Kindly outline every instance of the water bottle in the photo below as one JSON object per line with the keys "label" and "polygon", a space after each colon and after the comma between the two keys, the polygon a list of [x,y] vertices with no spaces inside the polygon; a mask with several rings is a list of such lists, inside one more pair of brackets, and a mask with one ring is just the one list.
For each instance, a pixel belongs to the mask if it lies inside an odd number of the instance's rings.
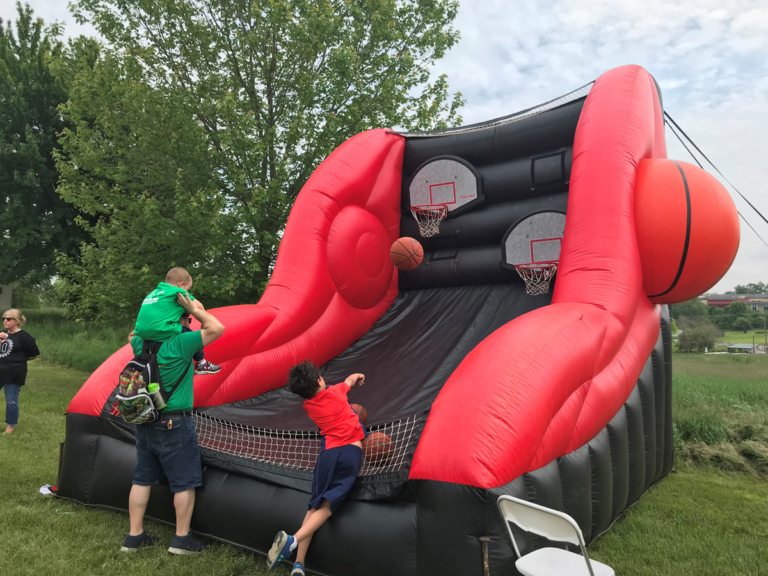
{"label": "water bottle", "polygon": [[148,392],[154,404],[156,410],[160,411],[165,408],[167,404],[164,399],[160,391],[158,383],[150,383],[148,386]]}

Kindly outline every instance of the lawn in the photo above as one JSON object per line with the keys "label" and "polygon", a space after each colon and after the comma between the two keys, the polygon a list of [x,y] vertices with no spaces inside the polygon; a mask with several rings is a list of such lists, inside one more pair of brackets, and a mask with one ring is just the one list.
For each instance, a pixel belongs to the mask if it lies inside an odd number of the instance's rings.
{"label": "lawn", "polygon": [[[674,406],[678,458],[675,472],[655,487],[589,550],[593,557],[614,567],[618,575],[757,575],[768,574],[768,472],[765,448],[768,437],[768,356],[710,356],[683,354],[674,357]],[[213,575],[265,575],[264,558],[224,544],[216,544],[198,557],[174,557],[165,552],[173,530],[169,527],[148,522],[148,529],[166,545],[129,556],[118,551],[127,530],[127,516],[38,495],[39,487],[56,482],[59,444],[64,438],[64,413],[68,402],[87,377],[88,372],[36,361],[31,363],[28,384],[21,392],[21,424],[12,436],[0,436],[0,502],[2,506],[0,574],[59,575],[100,575],[107,574],[179,576],[194,573]],[[49,336],[52,348],[70,345],[46,332],[80,333],[61,324],[30,324],[29,329],[43,343]],[[95,344],[77,361],[91,363],[109,344]],[[114,348],[121,345],[122,331],[116,330],[112,336]],[[276,575],[287,576],[288,568],[279,568]],[[50,349],[43,345],[44,357]]]}
{"label": "lawn", "polygon": [[761,329],[757,330],[750,330],[746,332],[738,331],[726,331],[722,337],[718,337],[716,341],[732,344],[753,344],[757,345],[766,343],[766,334],[764,330]]}

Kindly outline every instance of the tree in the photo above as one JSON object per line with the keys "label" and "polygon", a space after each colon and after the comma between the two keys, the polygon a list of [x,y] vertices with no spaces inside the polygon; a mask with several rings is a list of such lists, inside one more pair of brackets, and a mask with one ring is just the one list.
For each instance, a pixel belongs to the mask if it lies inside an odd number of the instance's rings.
{"label": "tree", "polygon": [[732,293],[739,294],[764,294],[768,293],[768,287],[765,283],[761,282],[755,283],[749,283],[745,285],[737,285]]}
{"label": "tree", "polygon": [[63,255],[59,262],[65,296],[79,317],[106,317],[117,309],[129,312],[172,264],[188,267],[195,278],[195,290],[211,305],[256,301],[267,282],[287,215],[301,187],[320,161],[351,135],[373,127],[398,126],[409,130],[447,127],[459,122],[460,94],[449,98],[445,76],[430,82],[429,68],[459,37],[451,26],[458,7],[454,0],[306,0],[160,0],[156,2],[79,0],[73,10],[80,20],[88,19],[111,44],[91,73],[79,75],[64,113],[74,126],[62,136],[59,163],[62,196],[99,221],[87,228],[95,241],[83,247],[81,261]]}
{"label": "tree", "polygon": [[732,326],[735,331],[747,332],[752,326],[750,320],[745,316],[740,316],[742,317],[737,317],[734,321]]}
{"label": "tree", "polygon": [[707,305],[702,301],[697,298],[684,302],[670,305],[670,313],[671,317],[679,321],[680,318],[685,317],[705,317],[709,314]]}
{"label": "tree", "polygon": [[701,351],[707,348],[713,351],[717,331],[715,326],[706,318],[688,318],[685,322],[681,321],[680,324],[681,331],[678,336],[678,350],[690,352],[693,351]]}
{"label": "tree", "polygon": [[74,256],[85,237],[82,230],[75,225],[77,210],[63,201],[56,192],[57,174],[52,154],[58,133],[65,127],[65,122],[57,107],[68,99],[65,80],[56,73],[67,53],[65,46],[57,39],[60,32],[56,25],[45,29],[41,19],[34,19],[32,8],[17,3],[18,16],[14,26],[0,20],[0,234],[3,248],[0,252],[0,277],[4,283],[19,282],[28,286],[41,285],[55,274],[54,260],[56,250]]}

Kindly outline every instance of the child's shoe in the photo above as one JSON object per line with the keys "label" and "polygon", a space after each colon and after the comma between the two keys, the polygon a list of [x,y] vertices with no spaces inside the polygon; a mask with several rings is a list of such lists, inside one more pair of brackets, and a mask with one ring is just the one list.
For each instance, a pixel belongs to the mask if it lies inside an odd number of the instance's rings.
{"label": "child's shoe", "polygon": [[293,536],[289,536],[286,532],[282,531],[277,533],[272,546],[268,553],[267,564],[269,571],[274,570],[281,562],[289,557],[292,553],[291,548],[295,540]]}
{"label": "child's shoe", "polygon": [[159,539],[151,536],[145,532],[142,532],[141,534],[133,536],[129,534],[125,539],[121,551],[124,552],[135,552],[144,547],[152,547]]}
{"label": "child's shoe", "polygon": [[305,576],[305,570],[304,566],[301,562],[298,562],[294,563],[293,568],[290,574],[290,576]]}
{"label": "child's shoe", "polygon": [[212,363],[204,359],[195,364],[194,374],[199,375],[211,374],[219,372],[221,370],[221,366]]}

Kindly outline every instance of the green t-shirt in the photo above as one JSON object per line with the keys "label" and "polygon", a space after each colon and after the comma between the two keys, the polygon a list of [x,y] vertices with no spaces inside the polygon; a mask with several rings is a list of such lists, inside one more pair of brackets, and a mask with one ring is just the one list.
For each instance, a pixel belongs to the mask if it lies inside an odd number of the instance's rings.
{"label": "green t-shirt", "polygon": [[179,320],[185,309],[176,302],[176,294],[183,293],[189,295],[190,299],[195,300],[193,296],[183,289],[161,281],[156,288],[146,296],[140,308],[134,330],[134,334],[146,340],[160,342],[164,341],[174,335],[181,333],[181,325]]}
{"label": "green t-shirt", "polygon": [[[161,380],[167,393],[186,371],[184,379],[178,386],[169,400],[166,411],[176,411],[191,410],[193,406],[193,384],[194,370],[190,367],[195,353],[203,349],[203,343],[200,331],[191,331],[174,336],[164,342],[158,351],[158,362]],[[130,341],[135,355],[141,353],[143,341],[140,337],[136,336]]]}

